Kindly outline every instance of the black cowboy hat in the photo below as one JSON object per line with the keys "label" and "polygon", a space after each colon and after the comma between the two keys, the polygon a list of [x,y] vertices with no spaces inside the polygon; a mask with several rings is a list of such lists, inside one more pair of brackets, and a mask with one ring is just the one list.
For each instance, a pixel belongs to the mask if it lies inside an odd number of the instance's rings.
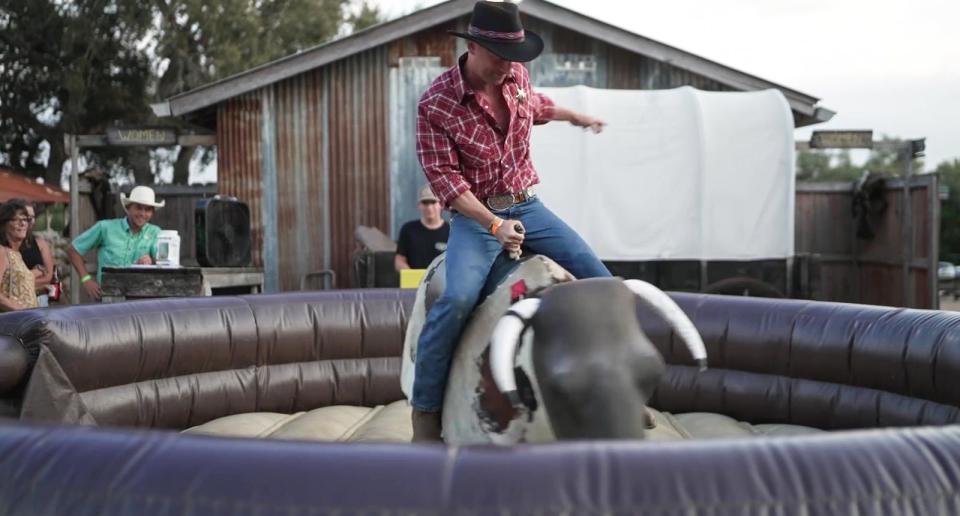
{"label": "black cowboy hat", "polygon": [[537,34],[523,29],[517,4],[510,2],[479,1],[475,5],[467,33],[449,31],[454,35],[473,41],[505,60],[515,62],[527,62],[533,60],[542,52],[544,45],[542,38]]}

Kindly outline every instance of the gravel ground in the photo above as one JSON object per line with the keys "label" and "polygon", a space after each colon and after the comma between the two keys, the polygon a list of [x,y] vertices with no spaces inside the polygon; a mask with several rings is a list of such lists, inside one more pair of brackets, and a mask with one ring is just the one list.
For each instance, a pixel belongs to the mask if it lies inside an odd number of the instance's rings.
{"label": "gravel ground", "polygon": [[952,295],[947,295],[945,296],[941,296],[940,301],[940,309],[947,311],[960,311],[960,300],[954,300]]}

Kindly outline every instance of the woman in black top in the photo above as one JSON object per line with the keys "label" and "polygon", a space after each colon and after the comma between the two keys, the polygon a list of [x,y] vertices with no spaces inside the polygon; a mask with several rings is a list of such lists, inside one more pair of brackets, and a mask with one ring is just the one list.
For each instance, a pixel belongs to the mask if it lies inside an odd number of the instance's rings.
{"label": "woman in black top", "polygon": [[33,273],[38,294],[46,294],[46,288],[53,276],[54,262],[49,244],[45,240],[34,235],[33,230],[36,219],[36,213],[33,204],[19,199],[25,203],[28,219],[28,228],[27,237],[20,249],[21,257],[26,265]]}

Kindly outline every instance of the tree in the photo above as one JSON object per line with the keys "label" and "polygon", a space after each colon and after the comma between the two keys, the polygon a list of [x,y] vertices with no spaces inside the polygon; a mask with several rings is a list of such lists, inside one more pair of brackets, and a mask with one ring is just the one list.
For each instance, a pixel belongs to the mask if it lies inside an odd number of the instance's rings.
{"label": "tree", "polygon": [[[223,0],[213,3],[206,0],[153,0],[156,11],[156,50],[158,68],[156,94],[158,100],[198,87],[209,82],[241,72],[255,66],[298,52],[321,43],[335,36],[347,19],[348,0]],[[196,150],[192,148],[182,148],[174,163],[174,183],[187,183],[189,163]]]}
{"label": "tree", "polygon": [[354,32],[359,31],[386,21],[381,11],[375,6],[371,4],[366,0],[361,0],[360,4],[356,6],[354,12],[347,16],[347,21]]}
{"label": "tree", "polygon": [[[148,104],[319,44],[337,35],[345,25],[360,28],[380,20],[379,11],[364,0],[129,0],[6,0],[0,10],[0,163],[58,185],[65,156],[63,134],[101,132],[111,124],[174,124],[178,121],[154,119]],[[137,182],[153,182],[149,154],[145,148],[105,149],[84,152],[87,162],[118,173],[133,172]],[[185,183],[192,149],[181,149],[174,164],[176,181]]]}
{"label": "tree", "polygon": [[[147,113],[146,91],[149,80],[149,63],[147,57],[135,50],[150,24],[150,15],[133,2],[121,0],[77,0],[70,2],[51,0],[8,0],[0,11],[0,151],[3,163],[58,185],[65,155],[63,134],[101,129],[115,120],[141,121]],[[129,149],[99,154],[107,161],[120,161],[129,154]],[[95,156],[89,156],[88,161],[99,161]]]}
{"label": "tree", "polygon": [[[877,142],[862,166],[854,164],[850,151],[846,149],[807,150],[796,152],[797,180],[830,181],[854,181],[859,179],[864,171],[874,172],[893,177],[902,176],[904,172],[904,165],[897,153],[905,144],[905,140],[884,136]],[[914,173],[920,173],[923,169],[923,161],[915,158],[913,168]]]}

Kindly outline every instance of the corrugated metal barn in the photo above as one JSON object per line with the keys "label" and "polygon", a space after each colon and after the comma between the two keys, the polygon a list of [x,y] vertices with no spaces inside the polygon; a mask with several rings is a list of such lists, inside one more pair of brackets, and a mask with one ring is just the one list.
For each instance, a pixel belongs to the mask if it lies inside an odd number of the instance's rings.
{"label": "corrugated metal barn", "polygon": [[[304,273],[332,268],[338,276],[338,287],[350,287],[352,257],[356,247],[353,230],[359,225],[374,226],[395,237],[401,223],[417,217],[415,192],[425,181],[415,155],[415,112],[418,98],[435,76],[454,64],[466,47],[462,40],[446,34],[449,29],[465,30],[475,0],[452,0],[176,96],[153,107],[160,116],[182,116],[217,132],[219,193],[240,198],[251,206],[255,265],[265,268],[266,291],[296,290]],[[545,52],[529,66],[534,86],[586,85],[599,88],[628,89],[660,89],[689,85],[706,90],[745,91],[776,88],[783,92],[791,106],[797,127],[829,120],[833,112],[818,106],[818,99],[582,15],[542,0],[523,1],[524,25],[545,38]]]}

